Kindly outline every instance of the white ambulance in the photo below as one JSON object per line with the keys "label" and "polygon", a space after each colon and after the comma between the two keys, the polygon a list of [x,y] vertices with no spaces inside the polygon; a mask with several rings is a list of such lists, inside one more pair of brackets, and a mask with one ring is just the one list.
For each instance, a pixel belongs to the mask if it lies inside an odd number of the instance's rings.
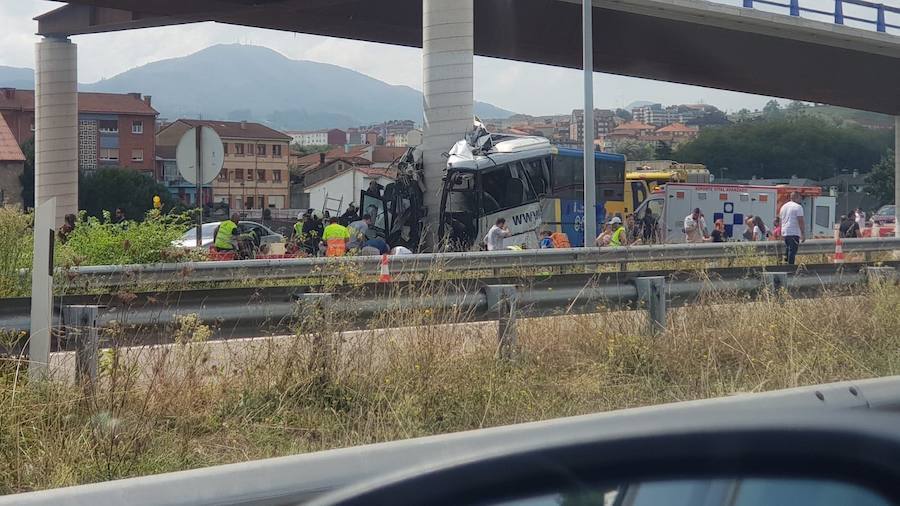
{"label": "white ambulance", "polygon": [[634,213],[639,224],[649,208],[657,219],[660,240],[667,243],[686,242],[683,227],[684,220],[695,208],[699,208],[704,216],[708,233],[712,231],[715,222],[721,218],[725,226],[725,236],[733,241],[743,240],[745,216],[760,216],[766,226],[770,230],[782,204],[788,201],[793,190],[801,193],[804,212],[807,237],[832,237],[835,220],[835,197],[823,196],[820,187],[733,185],[674,183],[668,183],[664,189],[651,195]]}

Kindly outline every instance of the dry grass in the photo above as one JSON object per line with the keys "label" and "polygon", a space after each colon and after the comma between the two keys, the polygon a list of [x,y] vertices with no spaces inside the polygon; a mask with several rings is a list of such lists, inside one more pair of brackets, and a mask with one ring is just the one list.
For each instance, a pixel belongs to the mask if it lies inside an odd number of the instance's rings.
{"label": "dry grass", "polygon": [[0,492],[6,493],[76,484],[433,434],[669,402],[900,373],[900,287],[875,286],[850,297],[829,295],[813,300],[789,300],[782,293],[724,303],[720,297],[671,312],[666,333],[654,339],[638,335],[640,314],[617,312],[519,321],[519,346],[514,361],[497,360],[496,325],[468,324],[469,314],[408,309],[381,315],[371,327],[405,327],[394,330],[333,334],[341,329],[341,314],[310,305],[303,311],[295,337],[281,340],[209,343],[209,330],[192,318],[182,319],[172,347],[135,350],[116,349],[103,353],[98,391],[90,398],[78,387],[64,383],[28,384],[18,362],[7,361],[0,372]]}

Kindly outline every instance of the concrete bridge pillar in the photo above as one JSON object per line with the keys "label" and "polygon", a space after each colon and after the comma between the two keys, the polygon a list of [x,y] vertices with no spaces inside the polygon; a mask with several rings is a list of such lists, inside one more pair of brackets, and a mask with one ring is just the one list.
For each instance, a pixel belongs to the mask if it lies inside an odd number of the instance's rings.
{"label": "concrete bridge pillar", "polygon": [[56,210],[55,225],[60,227],[66,214],[78,212],[78,141],[77,46],[67,38],[47,37],[36,44],[35,95],[35,204],[38,205],[56,197]]}
{"label": "concrete bridge pillar", "polygon": [[472,128],[474,115],[473,94],[474,17],[473,0],[423,0],[423,80],[424,110],[423,155],[426,191],[424,201],[428,214],[426,222],[426,239],[433,248],[441,240],[437,236],[443,174],[446,162],[442,154],[446,152]]}

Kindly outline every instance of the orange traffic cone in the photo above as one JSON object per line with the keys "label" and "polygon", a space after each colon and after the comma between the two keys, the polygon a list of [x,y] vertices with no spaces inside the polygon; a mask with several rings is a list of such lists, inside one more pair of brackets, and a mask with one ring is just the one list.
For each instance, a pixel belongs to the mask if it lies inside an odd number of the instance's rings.
{"label": "orange traffic cone", "polygon": [[391,282],[392,279],[390,274],[389,265],[389,255],[386,254],[382,256],[380,268],[380,273],[379,282],[384,283]]}
{"label": "orange traffic cone", "polygon": [[842,238],[838,237],[835,243],[835,251],[833,261],[833,263],[838,264],[844,263],[844,256],[842,248]]}

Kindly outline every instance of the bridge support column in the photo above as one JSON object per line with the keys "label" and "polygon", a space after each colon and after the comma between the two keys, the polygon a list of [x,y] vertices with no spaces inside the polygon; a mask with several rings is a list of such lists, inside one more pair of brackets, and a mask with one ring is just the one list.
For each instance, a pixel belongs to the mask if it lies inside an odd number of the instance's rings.
{"label": "bridge support column", "polygon": [[423,0],[423,80],[424,110],[423,155],[426,191],[424,201],[428,214],[426,220],[426,240],[434,248],[439,242],[438,231],[443,173],[446,161],[442,154],[446,152],[472,128],[474,114],[473,79],[474,31],[474,13],[473,0]]}
{"label": "bridge support column", "polygon": [[66,214],[77,214],[78,200],[78,141],[77,46],[66,38],[46,37],[36,44],[35,97],[35,204],[38,205],[56,197],[55,225],[60,227]]}

